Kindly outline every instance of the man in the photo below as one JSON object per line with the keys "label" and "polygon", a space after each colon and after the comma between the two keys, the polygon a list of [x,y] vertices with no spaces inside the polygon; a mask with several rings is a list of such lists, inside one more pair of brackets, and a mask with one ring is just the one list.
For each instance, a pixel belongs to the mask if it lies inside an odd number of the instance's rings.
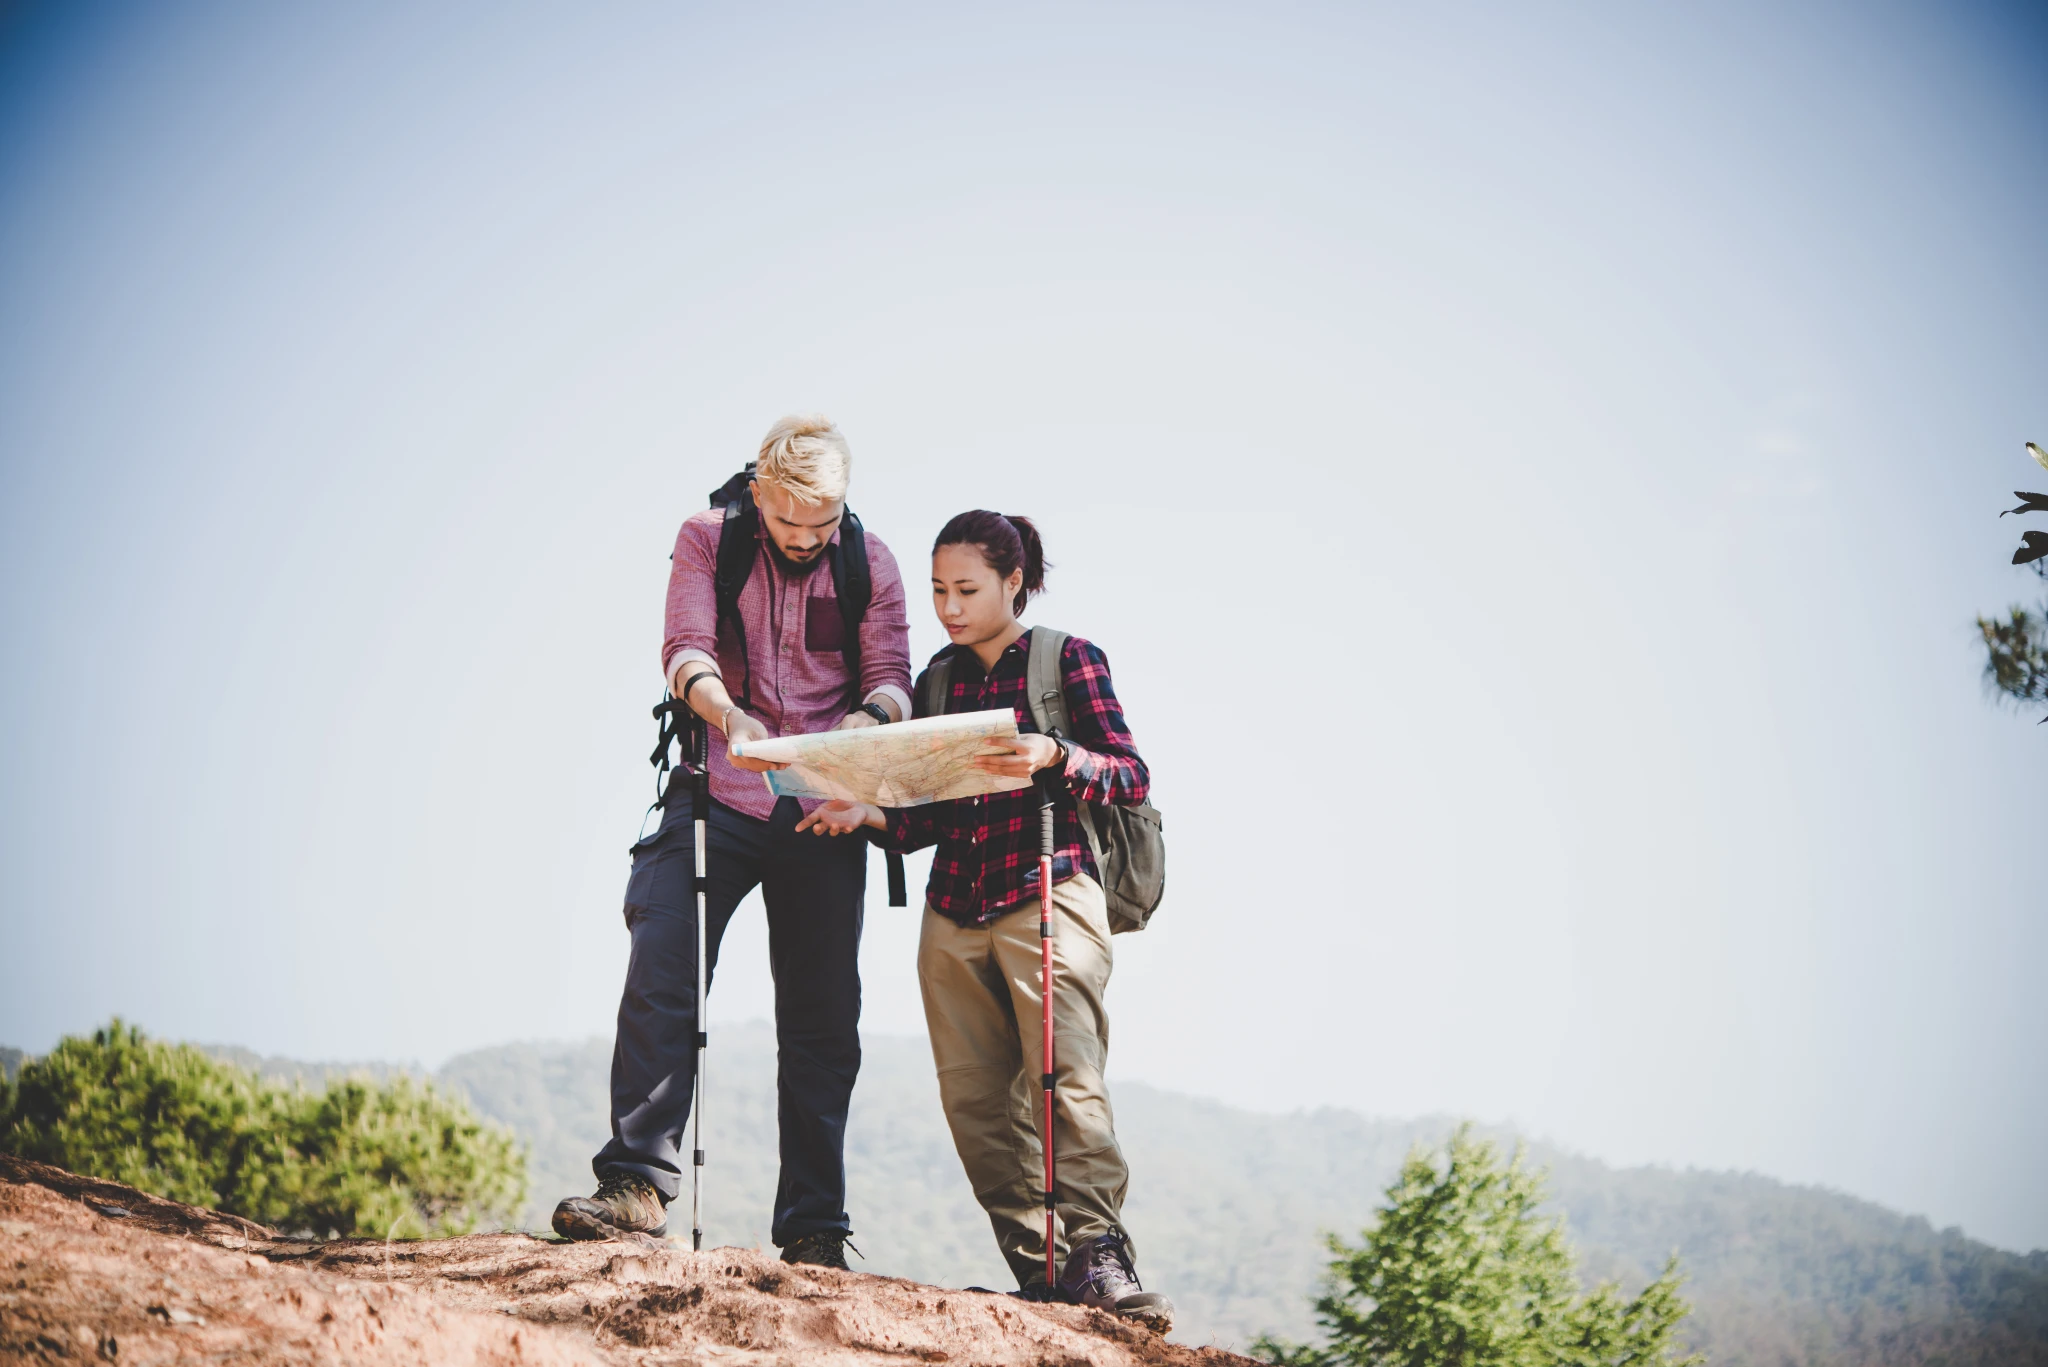
{"label": "man", "polygon": [[[714,969],[721,937],[739,901],[758,884],[763,892],[776,997],[781,1172],[770,1234],[786,1260],[843,1268],[850,1223],[845,1206],[844,1129],[860,1059],[858,946],[862,923],[866,845],[858,833],[817,840],[794,829],[812,803],[771,796],[758,774],[774,765],[728,755],[728,742],[877,725],[909,715],[908,637],[901,572],[878,536],[864,536],[873,594],[858,628],[859,679],[849,677],[844,626],[832,573],[820,572],[840,537],[851,454],[836,427],[822,417],[789,417],[776,424],[762,443],[750,491],[758,514],[758,547],[738,597],[737,620],[719,614],[715,581],[723,515],[718,508],[689,517],[677,537],[668,593],[663,661],[671,692],[709,725],[711,809],[707,835],[707,962]],[[623,1231],[665,1233],[665,1208],[681,1188],[684,1135],[695,1078],[696,988],[693,818],[687,801],[671,801],[656,834],[636,847],[624,908],[632,942],[612,1064],[612,1138],[592,1161],[599,1183],[594,1197],[565,1199],[554,1212],[553,1228],[570,1239],[602,1239]]]}

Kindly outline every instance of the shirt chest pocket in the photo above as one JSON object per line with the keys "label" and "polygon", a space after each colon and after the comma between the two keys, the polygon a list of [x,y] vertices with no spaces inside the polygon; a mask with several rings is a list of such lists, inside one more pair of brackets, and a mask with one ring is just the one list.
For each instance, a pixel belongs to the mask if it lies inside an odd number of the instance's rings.
{"label": "shirt chest pocket", "polygon": [[808,651],[838,653],[843,651],[846,643],[846,629],[837,598],[814,597],[807,600],[805,606],[805,646]]}

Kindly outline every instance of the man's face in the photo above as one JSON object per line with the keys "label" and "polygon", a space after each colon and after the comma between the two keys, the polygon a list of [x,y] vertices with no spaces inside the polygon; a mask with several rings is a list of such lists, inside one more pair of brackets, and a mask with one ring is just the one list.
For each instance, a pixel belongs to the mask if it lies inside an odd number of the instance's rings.
{"label": "man's face", "polygon": [[799,502],[776,484],[754,481],[750,486],[765,529],[779,552],[788,560],[797,564],[809,564],[822,554],[839,525],[844,509],[843,501],[815,504]]}

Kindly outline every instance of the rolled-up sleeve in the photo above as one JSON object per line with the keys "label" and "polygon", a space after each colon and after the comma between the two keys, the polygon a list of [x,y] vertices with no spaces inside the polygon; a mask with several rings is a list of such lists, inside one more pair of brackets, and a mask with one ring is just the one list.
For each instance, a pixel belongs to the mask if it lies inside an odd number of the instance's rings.
{"label": "rolled-up sleeve", "polygon": [[1149,769],[1138,753],[1113,688],[1106,655],[1090,641],[1071,637],[1062,653],[1065,699],[1073,733],[1065,773],[1069,789],[1077,799],[1095,804],[1127,806],[1144,803],[1149,795]]}
{"label": "rolled-up sleeve", "polygon": [[675,544],[667,593],[662,661],[664,678],[672,682],[676,669],[690,658],[716,661],[717,632],[715,575],[718,525],[702,514],[688,518],[680,529]]}
{"label": "rolled-up sleeve", "polygon": [[867,534],[872,596],[860,628],[861,662],[860,696],[865,700],[881,693],[894,698],[904,718],[909,716],[911,703],[906,594],[900,570],[891,552],[878,536]]}

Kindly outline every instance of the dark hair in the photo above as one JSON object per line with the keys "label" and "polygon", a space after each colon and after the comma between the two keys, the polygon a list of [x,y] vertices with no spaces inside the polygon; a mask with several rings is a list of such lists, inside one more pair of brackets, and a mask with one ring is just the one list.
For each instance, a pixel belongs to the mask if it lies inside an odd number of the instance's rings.
{"label": "dark hair", "polygon": [[1001,581],[1020,568],[1023,572],[1022,584],[1013,601],[1013,613],[1021,614],[1029,598],[1044,590],[1045,572],[1048,568],[1037,527],[1027,518],[978,509],[957,514],[944,525],[933,545],[933,551],[948,545],[974,545]]}

